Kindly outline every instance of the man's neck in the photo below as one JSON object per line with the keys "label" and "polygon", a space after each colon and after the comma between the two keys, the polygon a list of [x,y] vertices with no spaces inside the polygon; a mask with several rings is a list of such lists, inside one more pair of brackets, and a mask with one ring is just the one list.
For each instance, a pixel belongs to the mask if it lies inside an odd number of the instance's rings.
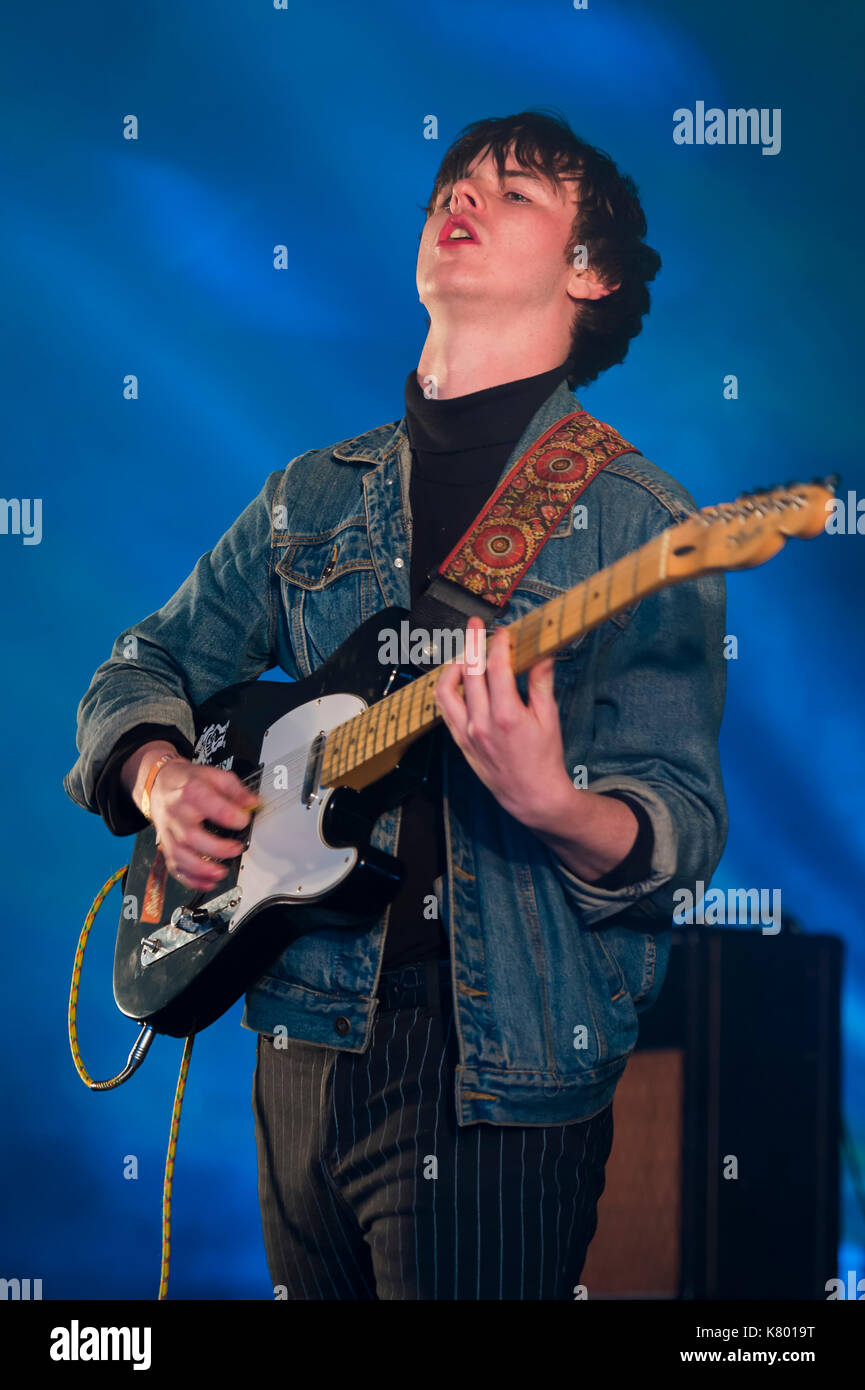
{"label": "man's neck", "polygon": [[513,341],[513,333],[507,334],[483,324],[464,323],[456,327],[451,326],[445,331],[430,327],[417,369],[418,384],[428,397],[443,399],[457,397],[550,371],[566,359],[570,345],[569,340],[560,341],[561,334],[551,334],[546,325],[534,333],[529,327],[518,343]]}

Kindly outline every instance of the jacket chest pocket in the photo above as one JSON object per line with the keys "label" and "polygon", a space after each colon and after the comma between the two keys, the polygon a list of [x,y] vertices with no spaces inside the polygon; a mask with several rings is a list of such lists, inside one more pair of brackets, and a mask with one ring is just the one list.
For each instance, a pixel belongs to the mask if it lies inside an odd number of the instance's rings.
{"label": "jacket chest pocket", "polygon": [[370,554],[365,524],[349,523],[335,530],[317,535],[287,537],[274,568],[280,579],[281,595],[292,647],[301,670],[308,674],[317,669],[366,618],[384,606]]}

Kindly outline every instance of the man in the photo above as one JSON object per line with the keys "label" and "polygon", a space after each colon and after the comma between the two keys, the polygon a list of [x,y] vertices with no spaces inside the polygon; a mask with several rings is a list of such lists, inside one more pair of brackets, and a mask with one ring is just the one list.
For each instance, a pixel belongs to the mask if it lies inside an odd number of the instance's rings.
{"label": "man", "polygon": [[[675,886],[709,879],[723,851],[727,819],[716,746],[724,695],[724,584],[714,577],[659,592],[514,680],[505,636],[493,634],[483,661],[456,663],[440,675],[430,784],[378,821],[373,843],[403,858],[407,878],[391,908],[361,933],[324,928],[293,943],[247,995],[243,1024],[259,1034],[253,1097],[265,1244],[275,1289],[302,1299],[573,1299],[596,1218],[612,1136],[611,1097],[637,1036],[637,1012],[654,1001],[664,977]],[[363,620],[391,603],[409,607],[515,461],[576,405],[570,390],[622,359],[650,304],[646,284],[658,271],[634,185],[558,118],[528,112],[474,123],[447,153],[436,180],[420,242],[416,283],[430,323],[418,366],[406,383],[406,418],[297,458],[275,475],[164,608],[124,634],[79,708],[79,761],[65,782],[70,795],[122,834],[141,828],[148,809],[171,872],[189,889],[213,890],[242,844],[207,833],[205,819],[242,834],[255,804],[232,772],[193,764],[191,704],[278,664],[294,678],[311,673]],[[509,623],[647,541],[695,507],[679,484],[630,449],[592,479],[578,526],[567,513],[515,589],[502,621]],[[135,662],[123,658],[129,635],[137,637]]]}

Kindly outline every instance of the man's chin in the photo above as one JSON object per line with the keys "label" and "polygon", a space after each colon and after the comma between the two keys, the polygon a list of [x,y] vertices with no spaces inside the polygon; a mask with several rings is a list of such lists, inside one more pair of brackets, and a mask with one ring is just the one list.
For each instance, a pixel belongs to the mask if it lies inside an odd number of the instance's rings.
{"label": "man's chin", "polygon": [[497,288],[474,274],[463,272],[436,277],[435,283],[427,283],[419,293],[420,302],[431,312],[434,307],[451,305],[463,302],[481,303],[487,301],[493,304],[501,301],[501,287]]}

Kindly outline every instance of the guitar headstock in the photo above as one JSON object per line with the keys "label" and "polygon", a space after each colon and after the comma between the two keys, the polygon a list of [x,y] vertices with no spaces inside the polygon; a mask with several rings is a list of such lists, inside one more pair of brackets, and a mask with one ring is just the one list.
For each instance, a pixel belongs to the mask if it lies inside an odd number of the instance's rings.
{"label": "guitar headstock", "polygon": [[682,578],[719,570],[744,569],[760,565],[777,553],[790,537],[813,538],[824,529],[830,504],[839,480],[833,476],[808,483],[793,482],[738,497],[735,502],[705,508],[670,531],[666,570],[668,576]]}

